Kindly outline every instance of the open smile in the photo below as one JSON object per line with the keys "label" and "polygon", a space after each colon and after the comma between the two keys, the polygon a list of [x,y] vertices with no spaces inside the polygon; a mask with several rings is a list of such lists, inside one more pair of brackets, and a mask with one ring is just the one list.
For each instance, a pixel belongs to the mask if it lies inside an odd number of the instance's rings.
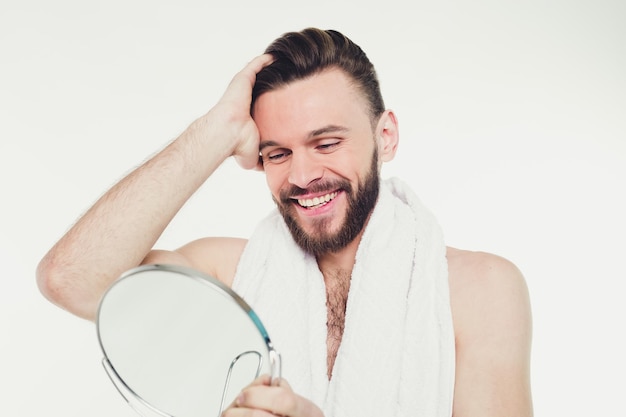
{"label": "open smile", "polygon": [[297,203],[302,207],[308,209],[312,209],[324,206],[329,202],[333,200],[339,193],[335,191],[330,193],[310,199],[297,199]]}

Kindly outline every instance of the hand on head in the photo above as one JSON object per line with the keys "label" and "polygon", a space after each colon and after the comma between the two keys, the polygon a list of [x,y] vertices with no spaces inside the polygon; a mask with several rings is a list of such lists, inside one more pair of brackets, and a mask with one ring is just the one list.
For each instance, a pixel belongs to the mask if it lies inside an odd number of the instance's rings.
{"label": "hand on head", "polygon": [[242,167],[248,169],[259,168],[259,132],[250,114],[250,108],[252,97],[252,92],[258,72],[273,61],[273,57],[267,53],[253,59],[240,71],[234,76],[218,103],[211,109],[207,116],[211,119],[207,126],[222,126],[224,137],[229,138],[232,155]]}

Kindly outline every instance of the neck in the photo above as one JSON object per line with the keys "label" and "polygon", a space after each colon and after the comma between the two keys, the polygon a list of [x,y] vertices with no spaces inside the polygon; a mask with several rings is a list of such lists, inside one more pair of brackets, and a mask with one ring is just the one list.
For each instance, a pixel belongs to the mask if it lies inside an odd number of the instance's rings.
{"label": "neck", "polygon": [[356,255],[361,239],[363,232],[363,230],[356,238],[341,250],[336,252],[322,254],[317,257],[317,263],[320,270],[323,274],[326,280],[335,275],[335,273],[340,271],[349,273],[350,275],[354,266]]}

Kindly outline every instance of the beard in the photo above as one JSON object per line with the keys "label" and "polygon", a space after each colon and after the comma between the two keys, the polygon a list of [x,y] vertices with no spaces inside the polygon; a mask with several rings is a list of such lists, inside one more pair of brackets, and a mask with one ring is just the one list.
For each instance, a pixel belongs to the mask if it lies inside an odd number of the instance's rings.
{"label": "beard", "polygon": [[[375,147],[370,168],[361,184],[355,192],[349,181],[343,179],[316,184],[306,190],[296,186],[292,186],[280,192],[280,201],[274,200],[294,240],[304,251],[316,256],[328,253],[335,253],[344,248],[356,238],[363,229],[367,220],[375,205],[379,194],[380,182],[378,170],[378,153]],[[317,220],[313,225],[313,231],[309,233],[304,230],[298,222],[293,199],[288,196],[301,195],[307,192],[317,193],[326,191],[330,192],[340,190],[346,193],[348,205],[343,222],[336,232],[329,231],[332,222],[331,218]]]}

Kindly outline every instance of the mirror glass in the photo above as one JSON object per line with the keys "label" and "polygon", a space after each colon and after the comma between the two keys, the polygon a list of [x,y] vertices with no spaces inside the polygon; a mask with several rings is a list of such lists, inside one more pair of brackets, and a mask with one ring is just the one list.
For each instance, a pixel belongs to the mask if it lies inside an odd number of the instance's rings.
{"label": "mirror glass", "polygon": [[275,379],[280,376],[280,359],[259,319],[243,299],[216,279],[187,268],[165,265],[149,265],[133,269],[120,277],[103,296],[96,320],[99,343],[104,355],[103,365],[118,390],[139,413],[145,415],[186,417],[217,416],[232,402],[239,391],[260,374],[268,373]]}

